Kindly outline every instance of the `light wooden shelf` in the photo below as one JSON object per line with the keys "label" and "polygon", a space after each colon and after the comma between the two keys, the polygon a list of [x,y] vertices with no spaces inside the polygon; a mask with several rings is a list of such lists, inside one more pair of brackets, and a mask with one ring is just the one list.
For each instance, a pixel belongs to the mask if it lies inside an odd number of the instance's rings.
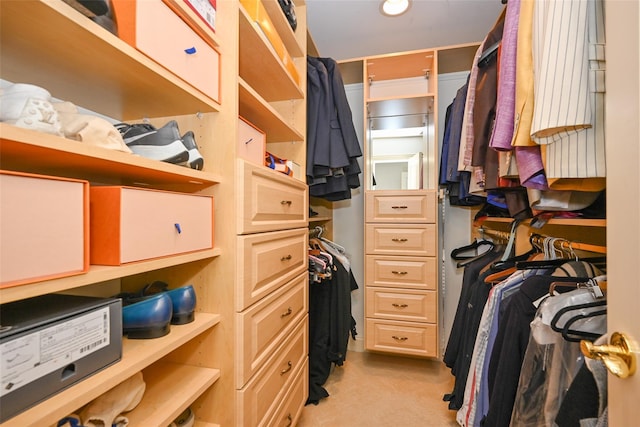
{"label": "light wooden shelf", "polygon": [[[220,322],[221,316],[216,314],[206,313],[196,313],[194,322],[181,326],[172,325],[170,333],[164,337],[146,340],[135,340],[123,339],[123,355],[120,361],[100,371],[71,387],[49,398],[45,401],[6,421],[0,426],[7,427],[44,426],[54,425],[56,421],[72,413],[136,373],[156,362],[169,353],[192,339],[198,335],[210,329]],[[219,374],[208,371],[207,381],[214,382]],[[133,423],[133,425],[162,425],[160,424],[139,424]]]}
{"label": "light wooden shelf", "polygon": [[139,405],[132,411],[126,414],[131,426],[167,426],[199,396],[219,379],[221,370],[164,362],[159,362],[152,365],[143,371],[143,376],[146,386],[143,398]]}
{"label": "light wooden shelf", "polygon": [[296,37],[296,33],[292,29],[277,0],[261,0],[275,28],[282,40],[289,54],[293,57],[299,57],[304,55],[302,48]]}
{"label": "light wooden shelf", "polygon": [[215,112],[220,110],[219,104],[111,33],[78,12],[61,0],[44,1],[2,1],[0,19],[0,48],[2,52],[2,73],[1,78],[12,82],[26,82],[40,86],[50,91],[53,97],[67,101],[96,112],[125,121],[148,117],[163,117],[190,114],[198,112]]}
{"label": "light wooden shelf", "polygon": [[11,170],[52,175],[80,179],[85,179],[105,184],[140,186],[187,192],[195,192],[219,183],[222,179],[219,175],[142,157],[128,153],[85,144],[65,138],[21,128],[0,122],[0,167]]}
{"label": "light wooden shelf", "polygon": [[277,110],[276,110],[267,102],[248,84],[243,79],[239,78],[239,112],[242,117],[246,118],[257,127],[266,133],[267,142],[300,141],[304,141],[304,136],[296,129],[288,124]]}
{"label": "light wooden shelf", "polygon": [[[242,5],[240,5],[239,28],[239,75],[268,102],[296,99],[304,99],[304,93],[288,72],[269,41],[257,24],[253,22]],[[300,76],[302,80],[306,76]]]}
{"label": "light wooden shelf", "polygon": [[127,264],[120,266],[105,266],[91,265],[88,272],[72,276],[48,280],[0,289],[0,303],[6,303],[36,296],[73,289],[88,285],[155,270],[219,256],[222,251],[217,248],[194,252]]}
{"label": "light wooden shelf", "polygon": [[327,216],[316,216],[314,217],[310,217],[309,219],[309,223],[322,222],[331,221],[332,219],[331,217]]}
{"label": "light wooden shelf", "polygon": [[407,52],[368,57],[366,60],[367,68],[367,78],[375,81],[379,81],[417,77],[425,76],[426,73],[434,71],[434,64],[435,50],[419,50],[421,51]]}

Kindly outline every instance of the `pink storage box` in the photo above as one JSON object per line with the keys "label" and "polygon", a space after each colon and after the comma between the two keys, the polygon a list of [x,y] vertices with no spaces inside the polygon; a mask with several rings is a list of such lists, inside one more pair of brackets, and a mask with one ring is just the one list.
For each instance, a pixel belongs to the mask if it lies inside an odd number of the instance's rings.
{"label": "pink storage box", "polygon": [[85,273],[89,266],[88,226],[89,222],[89,185],[88,181],[6,171],[0,171],[0,288],[25,284],[43,280]]}
{"label": "pink storage box", "polygon": [[116,265],[214,248],[214,204],[212,196],[206,196],[119,186],[92,186],[90,192],[91,202],[90,206],[91,264],[108,265]]}

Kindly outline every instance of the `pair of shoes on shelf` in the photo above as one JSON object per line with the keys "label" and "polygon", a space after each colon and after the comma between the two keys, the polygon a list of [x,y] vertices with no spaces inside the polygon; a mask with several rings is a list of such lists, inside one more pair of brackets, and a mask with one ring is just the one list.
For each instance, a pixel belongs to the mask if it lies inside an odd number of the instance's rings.
{"label": "pair of shoes on shelf", "polygon": [[123,300],[122,314],[123,318],[123,334],[132,339],[146,339],[157,338],[167,335],[170,331],[170,324],[179,325],[186,324],[193,321],[196,302],[195,290],[191,284],[170,290],[165,282],[154,282],[146,287],[139,293],[122,293],[115,296]]}
{"label": "pair of shoes on shelf", "polygon": [[126,144],[134,153],[143,157],[175,164],[184,164],[193,169],[202,170],[204,162],[204,160],[197,148],[193,132],[188,130],[181,138],[177,122],[175,120],[171,120],[159,129],[154,126],[146,123],[134,124],[120,123],[115,125],[116,129],[120,132]]}
{"label": "pair of shoes on shelf", "polygon": [[188,408],[180,414],[168,427],[193,427],[195,423],[195,415],[191,409],[192,408]]}
{"label": "pair of shoes on shelf", "polygon": [[36,85],[20,83],[14,83],[0,88],[0,121],[8,123],[18,127],[29,129],[58,136],[62,136],[61,126],[58,115],[51,102],[51,94],[45,89]]}

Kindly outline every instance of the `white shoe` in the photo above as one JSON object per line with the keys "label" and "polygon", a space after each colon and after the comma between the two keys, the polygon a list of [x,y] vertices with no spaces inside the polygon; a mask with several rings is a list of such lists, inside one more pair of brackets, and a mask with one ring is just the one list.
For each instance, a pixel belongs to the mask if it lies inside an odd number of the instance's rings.
{"label": "white shoe", "polygon": [[47,90],[35,85],[17,83],[0,89],[0,121],[8,123],[19,127],[60,136],[62,136],[61,127],[57,113],[50,102],[51,96]]}

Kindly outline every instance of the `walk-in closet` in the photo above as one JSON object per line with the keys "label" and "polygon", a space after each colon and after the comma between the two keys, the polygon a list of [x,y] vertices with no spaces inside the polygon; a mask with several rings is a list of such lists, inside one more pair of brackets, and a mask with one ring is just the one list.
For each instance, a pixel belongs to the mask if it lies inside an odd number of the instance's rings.
{"label": "walk-in closet", "polygon": [[640,3],[635,0],[1,0],[0,9],[0,427],[425,427],[629,427],[637,422],[636,396],[640,395],[640,283]]}

